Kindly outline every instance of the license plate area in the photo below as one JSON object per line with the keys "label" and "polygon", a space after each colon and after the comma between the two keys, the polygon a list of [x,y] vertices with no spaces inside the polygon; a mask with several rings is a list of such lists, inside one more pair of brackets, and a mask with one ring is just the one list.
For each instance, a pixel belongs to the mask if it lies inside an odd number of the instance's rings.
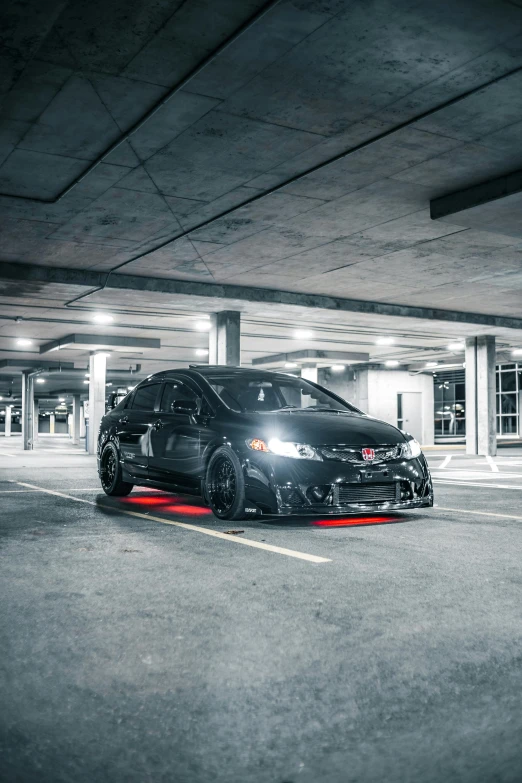
{"label": "license plate area", "polygon": [[361,483],[365,484],[374,483],[382,483],[393,482],[394,478],[391,470],[384,468],[382,469],[373,469],[361,470],[359,474]]}

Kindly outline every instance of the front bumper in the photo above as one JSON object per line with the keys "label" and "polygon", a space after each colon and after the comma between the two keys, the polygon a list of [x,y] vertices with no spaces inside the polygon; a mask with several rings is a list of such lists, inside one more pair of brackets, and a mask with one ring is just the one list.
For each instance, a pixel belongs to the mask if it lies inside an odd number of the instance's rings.
{"label": "front bumper", "polygon": [[[415,459],[366,464],[344,463],[332,460],[319,461],[301,460],[262,454],[253,456],[245,455],[243,466],[245,478],[247,503],[254,505],[263,513],[282,515],[329,515],[389,512],[433,506],[433,487],[427,464],[423,455]],[[318,496],[313,496],[316,488],[322,489]]]}

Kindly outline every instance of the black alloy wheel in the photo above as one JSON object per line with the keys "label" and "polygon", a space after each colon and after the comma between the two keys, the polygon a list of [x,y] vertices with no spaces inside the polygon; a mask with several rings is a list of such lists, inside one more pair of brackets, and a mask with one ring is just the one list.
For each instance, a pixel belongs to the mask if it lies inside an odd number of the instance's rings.
{"label": "black alloy wheel", "polygon": [[108,443],[104,448],[100,460],[100,465],[99,474],[102,487],[106,494],[112,496],[126,496],[133,490],[133,484],[122,480],[122,470],[116,447],[113,443]]}
{"label": "black alloy wheel", "polygon": [[206,494],[211,508],[215,516],[221,519],[239,520],[245,517],[245,489],[243,473],[237,455],[228,447],[224,446],[217,449],[211,457],[208,465],[206,483]]}

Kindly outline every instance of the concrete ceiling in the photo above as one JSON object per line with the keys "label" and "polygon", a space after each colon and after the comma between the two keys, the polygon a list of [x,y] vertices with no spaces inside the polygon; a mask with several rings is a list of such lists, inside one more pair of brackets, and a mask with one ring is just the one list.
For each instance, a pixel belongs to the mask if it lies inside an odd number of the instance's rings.
{"label": "concrete ceiling", "polygon": [[[506,348],[522,343],[522,332],[504,328],[386,316],[377,305],[392,304],[519,318],[522,300],[522,241],[518,235],[456,213],[437,222],[430,217],[430,201],[522,169],[522,0],[279,0],[158,0],[154,4],[128,0],[30,0],[4,8],[0,25],[5,46],[0,69],[0,261],[28,265],[124,274],[334,296],[377,303],[373,313],[334,313],[318,308],[260,305],[241,300],[161,294],[105,288],[92,295],[92,286],[57,282],[15,284],[6,277],[0,289],[0,359],[18,356],[15,337],[28,335],[39,345],[76,332],[96,334],[88,308],[115,311],[114,336],[160,338],[162,350],[132,354],[149,372],[167,362],[185,363],[206,346],[206,336],[190,326],[209,310],[238,308],[244,311],[243,360],[300,349],[353,350],[412,362],[466,334],[494,332]],[[305,320],[321,338],[297,344],[290,333]],[[379,353],[374,336],[391,330],[397,336],[395,349]],[[79,365],[78,353],[64,351],[64,358]]]}

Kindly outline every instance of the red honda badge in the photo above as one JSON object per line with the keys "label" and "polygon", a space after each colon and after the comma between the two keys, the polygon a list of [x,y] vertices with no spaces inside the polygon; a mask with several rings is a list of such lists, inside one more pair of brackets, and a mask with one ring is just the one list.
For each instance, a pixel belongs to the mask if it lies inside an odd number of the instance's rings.
{"label": "red honda badge", "polygon": [[362,454],[363,460],[367,461],[371,461],[375,459],[375,450],[371,448],[362,448]]}

